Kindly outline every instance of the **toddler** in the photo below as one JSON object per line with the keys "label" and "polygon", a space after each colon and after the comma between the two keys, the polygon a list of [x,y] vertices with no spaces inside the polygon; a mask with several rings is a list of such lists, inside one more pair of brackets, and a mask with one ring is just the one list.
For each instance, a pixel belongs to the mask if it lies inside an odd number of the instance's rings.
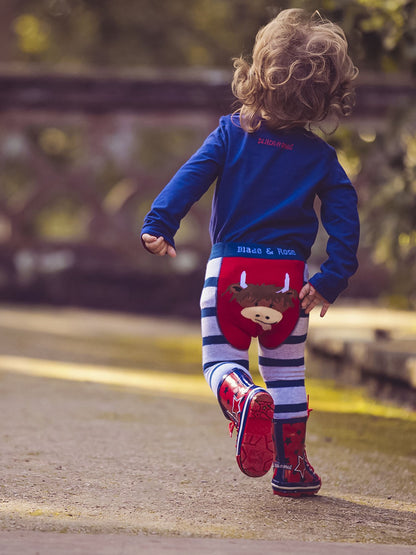
{"label": "toddler", "polygon": [[[306,425],[309,411],[305,386],[304,350],[308,327],[308,314],[319,304],[323,317],[357,268],[356,254],[359,236],[356,192],[338,161],[334,149],[311,131],[311,125],[325,120],[332,121],[351,112],[354,100],[352,82],[358,73],[347,53],[347,43],[342,30],[316,13],[311,16],[301,9],[289,9],[281,12],[257,34],[251,62],[238,58],[234,63],[233,91],[242,108],[223,118],[198,151],[186,162],[155,200],[142,228],[142,243],[153,254],[176,256],[174,236],[184,215],[216,179],[210,226],[210,233],[213,245],[201,298],[204,374],[230,424],[230,429],[237,428],[236,459],[241,471],[250,476],[263,476],[273,466],[272,489],[276,495],[296,497],[317,494],[322,481],[308,460],[305,448]],[[321,220],[328,234],[327,259],[316,274],[309,278],[306,264],[318,231],[318,220],[314,210],[315,196],[321,200]],[[258,337],[259,368],[267,389],[254,385],[249,371],[248,350],[252,337]]]}

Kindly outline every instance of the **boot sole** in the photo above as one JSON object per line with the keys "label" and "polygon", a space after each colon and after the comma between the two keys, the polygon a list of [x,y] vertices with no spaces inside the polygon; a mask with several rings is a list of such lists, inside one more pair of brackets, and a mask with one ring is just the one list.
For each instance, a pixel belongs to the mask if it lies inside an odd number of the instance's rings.
{"label": "boot sole", "polygon": [[272,486],[274,495],[277,495],[285,497],[293,497],[297,498],[303,496],[312,496],[317,494],[321,487],[321,484],[307,487],[297,486],[292,487],[294,488],[288,488],[287,485],[279,487],[272,483]]}
{"label": "boot sole", "polygon": [[241,471],[248,476],[253,477],[260,477],[266,474],[270,469],[272,465],[274,457],[274,452],[272,432],[272,425],[274,409],[274,403],[272,397],[264,390],[260,388],[255,388],[250,392],[242,413],[240,423],[236,446],[236,457],[237,463]]}

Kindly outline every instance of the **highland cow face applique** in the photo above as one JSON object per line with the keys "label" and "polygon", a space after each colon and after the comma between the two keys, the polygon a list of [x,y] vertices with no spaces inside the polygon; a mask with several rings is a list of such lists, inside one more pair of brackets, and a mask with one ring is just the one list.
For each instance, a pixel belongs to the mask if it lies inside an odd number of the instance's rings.
{"label": "highland cow face applique", "polygon": [[229,286],[228,291],[232,292],[232,300],[236,300],[242,308],[241,313],[242,316],[260,325],[264,331],[270,331],[273,325],[279,323],[283,318],[283,313],[294,304],[294,300],[298,297],[298,293],[294,290],[289,288],[290,281],[290,277],[288,273],[285,274],[285,282],[283,287],[279,287],[275,285],[265,285],[247,284],[246,280],[247,276],[246,271],[242,271],[239,284],[233,284]]}
{"label": "highland cow face applique", "polygon": [[218,280],[217,307],[218,322],[222,332],[229,343],[239,349],[248,349],[252,337],[258,337],[261,344],[267,348],[275,348],[289,336],[297,322],[300,310],[299,292],[303,284],[305,264],[300,260],[260,259],[230,257],[223,259]]}

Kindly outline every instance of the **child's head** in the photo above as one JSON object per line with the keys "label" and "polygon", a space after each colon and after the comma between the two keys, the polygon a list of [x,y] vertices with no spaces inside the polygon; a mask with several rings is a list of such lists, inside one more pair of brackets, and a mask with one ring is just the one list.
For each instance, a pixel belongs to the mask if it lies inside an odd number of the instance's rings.
{"label": "child's head", "polygon": [[289,9],[283,11],[267,25],[258,32],[254,46],[252,64],[247,63],[243,58],[236,59],[234,63],[235,71],[232,86],[234,94],[241,103],[240,118],[242,127],[249,132],[253,132],[259,127],[262,119],[271,129],[285,129],[321,121],[330,116],[348,115],[351,111],[354,103],[354,93],[352,83],[358,72],[347,53],[348,46],[342,29],[333,23],[323,19],[316,13],[311,17],[301,9]]}

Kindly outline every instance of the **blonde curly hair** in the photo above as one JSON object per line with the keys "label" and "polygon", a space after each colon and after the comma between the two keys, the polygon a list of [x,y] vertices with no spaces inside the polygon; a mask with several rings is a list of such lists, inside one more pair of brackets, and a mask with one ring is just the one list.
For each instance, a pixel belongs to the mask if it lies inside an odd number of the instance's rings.
{"label": "blonde curly hair", "polygon": [[319,122],[329,117],[333,117],[338,121],[340,115],[349,115],[354,105],[355,97],[352,82],[359,72],[347,53],[348,45],[343,31],[339,26],[322,18],[317,11],[311,16],[301,9],[290,9],[282,11],[268,24],[258,32],[253,50],[252,64],[241,57],[234,60],[235,71],[232,86],[233,93],[242,106],[239,110],[240,124],[245,131],[252,132],[258,129],[263,121],[272,129],[285,129]]}

